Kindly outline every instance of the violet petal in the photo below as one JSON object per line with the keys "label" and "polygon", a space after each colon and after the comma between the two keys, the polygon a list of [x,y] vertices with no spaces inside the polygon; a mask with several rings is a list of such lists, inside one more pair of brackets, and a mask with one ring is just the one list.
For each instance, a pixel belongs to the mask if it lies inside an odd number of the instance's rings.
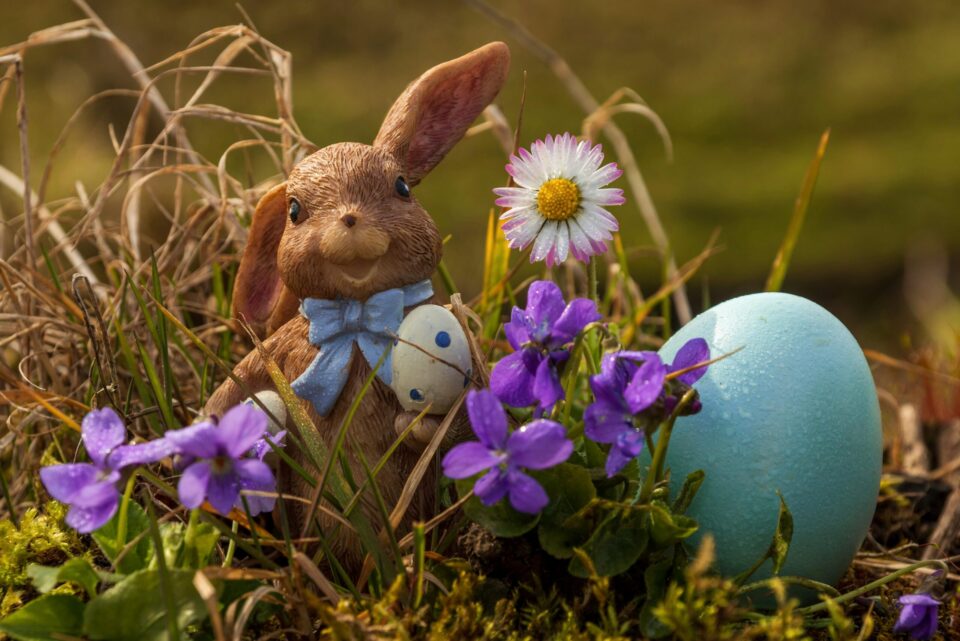
{"label": "violet petal", "polygon": [[267,464],[255,458],[248,458],[234,462],[234,470],[240,481],[248,481],[259,486],[275,486],[275,479],[272,470]]}
{"label": "violet petal", "polygon": [[506,448],[511,465],[532,469],[544,469],[552,467],[567,460],[573,450],[573,443],[566,435],[566,431],[562,425],[553,421],[540,419],[528,423],[512,433],[507,442]]}
{"label": "violet petal", "polygon": [[[702,338],[695,338],[688,341],[679,349],[669,370],[670,372],[679,371],[706,361],[710,360],[710,351],[706,340]],[[688,385],[692,385],[702,377],[707,372],[707,366],[703,366],[680,375],[678,380]]]}
{"label": "violet petal", "polygon": [[[219,513],[225,516],[230,512],[239,495],[239,479],[235,469],[221,473],[211,473],[207,487],[207,500],[214,508]],[[257,461],[256,462],[265,465]]]}
{"label": "violet petal", "polygon": [[621,433],[632,428],[631,415],[620,405],[612,405],[599,400],[586,408],[584,415],[584,432],[587,437],[599,443],[614,443]]}
{"label": "violet petal", "polygon": [[117,493],[112,500],[90,507],[71,506],[65,519],[66,523],[80,533],[86,534],[97,530],[108,522],[116,512],[119,504],[119,496]]}
{"label": "violet petal", "polygon": [[119,478],[119,473],[113,471],[106,478],[84,485],[72,498],[69,504],[83,508],[92,508],[114,500],[118,495],[118,491],[115,485]]}
{"label": "violet petal", "polygon": [[216,436],[217,426],[209,422],[202,422],[182,429],[166,431],[164,438],[172,443],[177,453],[188,455],[197,458],[212,458],[221,454],[219,442]]}
{"label": "violet petal", "polygon": [[165,438],[162,438],[143,443],[134,445],[122,445],[113,450],[107,458],[107,465],[115,470],[130,466],[154,463],[174,454],[176,449],[172,442]]}
{"label": "violet petal", "polygon": [[533,387],[533,393],[538,402],[539,406],[549,411],[556,402],[564,398],[564,391],[560,381],[558,373],[550,359],[546,358],[542,360],[537,369]]}
{"label": "violet petal", "polygon": [[618,447],[614,446],[610,449],[605,465],[605,469],[608,478],[611,478],[626,466],[632,459],[632,457],[626,456]]}
{"label": "violet petal", "polygon": [[494,367],[490,377],[490,390],[504,403],[513,407],[524,407],[537,403],[533,393],[534,375],[528,368],[524,361],[524,349],[508,355],[499,361]]}
{"label": "violet petal", "polygon": [[267,429],[268,420],[266,415],[261,409],[250,404],[243,403],[233,407],[225,413],[218,425],[218,437],[222,445],[233,459],[241,457],[263,436]]}
{"label": "violet petal", "polygon": [[63,503],[69,504],[74,496],[85,486],[94,482],[99,471],[95,465],[84,463],[76,463],[74,464],[64,464],[42,467],[39,472],[41,480],[50,496],[54,499]]}
{"label": "violet petal", "polygon": [[489,507],[500,501],[507,493],[508,489],[507,476],[499,469],[492,469],[475,483],[474,488],[474,493],[482,504]]}
{"label": "violet petal", "polygon": [[86,413],[81,424],[82,439],[85,447],[92,461],[101,468],[106,457],[112,449],[126,441],[125,429],[121,419],[112,408],[103,408]]}
{"label": "violet petal", "polygon": [[533,514],[539,513],[549,503],[549,498],[543,487],[531,477],[519,471],[511,471],[508,476],[508,488],[510,505],[519,512]]}
{"label": "violet petal", "polygon": [[199,507],[205,499],[212,472],[209,463],[205,461],[200,461],[192,464],[185,469],[178,484],[178,493],[181,503],[189,509],[194,509]]}
{"label": "violet petal", "polygon": [[561,345],[572,341],[583,328],[590,323],[598,321],[601,317],[597,310],[595,301],[584,298],[577,298],[569,303],[554,325],[551,335],[551,341]]}
{"label": "violet petal", "polygon": [[527,297],[526,315],[529,323],[528,328],[532,340],[543,343],[549,336],[553,325],[561,316],[565,307],[565,303],[559,287],[553,281],[535,281],[529,287]]}
{"label": "violet petal", "polygon": [[[243,510],[243,498],[245,501],[252,517],[262,513],[271,512],[274,508],[276,501],[276,497],[272,496],[263,496],[251,494],[246,494],[241,498],[239,495],[233,506],[239,510]],[[275,492],[276,488],[275,481],[268,483],[258,483],[248,478],[241,477],[239,481],[241,490],[247,490],[257,492]]]}
{"label": "violet petal", "polygon": [[509,343],[514,350],[520,350],[522,345],[530,340],[524,317],[524,312],[518,308],[514,307],[511,314],[511,321],[504,325],[504,333]]}
{"label": "violet petal", "polygon": [[454,479],[468,478],[499,463],[501,459],[483,444],[478,442],[468,442],[456,445],[444,456],[442,463],[444,476]]}
{"label": "violet petal", "polygon": [[625,390],[624,395],[632,413],[639,413],[655,402],[662,392],[667,369],[656,354],[651,354],[637,370]]}

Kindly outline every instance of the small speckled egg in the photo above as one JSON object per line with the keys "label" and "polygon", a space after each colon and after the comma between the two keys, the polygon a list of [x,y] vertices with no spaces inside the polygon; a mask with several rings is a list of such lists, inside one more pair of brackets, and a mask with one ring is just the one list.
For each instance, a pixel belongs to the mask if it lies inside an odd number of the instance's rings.
{"label": "small speckled egg", "polygon": [[[672,471],[672,492],[676,493],[687,474],[703,468],[706,478],[688,513],[702,525],[697,536],[709,531],[715,538],[718,570],[731,576],[751,566],[765,553],[776,527],[780,490],[794,518],[794,534],[782,575],[798,575],[834,585],[842,577],[866,535],[875,507],[882,465],[882,438],[879,406],[874,381],[860,346],[843,324],[826,310],[805,298],[780,293],[761,293],[729,300],[699,315],[674,335],[660,351],[667,363],[685,342],[698,336],[708,340],[712,358],[744,348],[712,366],[696,385],[704,407],[699,414],[678,419],[669,446],[667,464]],[[770,561],[753,576],[757,580],[770,575]]]}
{"label": "small speckled egg", "polygon": [[[287,408],[279,394],[273,390],[264,390],[253,395],[263,403],[277,420],[269,419],[268,429],[271,434],[275,434],[284,429],[287,417]],[[250,397],[245,402],[261,409]]]}
{"label": "small speckled egg", "polygon": [[396,341],[392,353],[392,387],[404,409],[411,411],[421,411],[430,404],[430,414],[446,414],[469,382],[471,363],[471,355],[465,334],[455,316],[446,308],[435,305],[421,305],[412,310],[404,319],[397,332],[400,340]]}

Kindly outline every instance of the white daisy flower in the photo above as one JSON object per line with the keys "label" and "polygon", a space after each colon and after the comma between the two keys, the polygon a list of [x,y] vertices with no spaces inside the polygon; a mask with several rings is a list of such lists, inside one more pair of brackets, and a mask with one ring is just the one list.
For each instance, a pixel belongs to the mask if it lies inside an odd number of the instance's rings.
{"label": "white daisy flower", "polygon": [[493,190],[499,197],[495,204],[508,208],[501,216],[502,228],[511,248],[522,249],[532,244],[530,262],[545,261],[549,267],[561,263],[570,255],[585,263],[591,256],[605,252],[614,232],[619,228],[618,221],[605,207],[624,203],[623,189],[603,188],[623,173],[614,162],[601,166],[603,155],[600,144],[591,147],[588,141],[578,141],[571,133],[554,137],[550,136],[532,143],[530,151],[520,148],[519,155],[512,155],[505,169],[513,177],[516,187],[497,188]]}

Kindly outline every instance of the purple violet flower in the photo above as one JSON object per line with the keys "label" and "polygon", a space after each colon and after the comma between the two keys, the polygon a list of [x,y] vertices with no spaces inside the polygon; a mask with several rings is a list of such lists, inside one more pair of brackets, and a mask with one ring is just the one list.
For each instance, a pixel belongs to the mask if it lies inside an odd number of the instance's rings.
{"label": "purple violet flower", "polygon": [[[671,413],[676,406],[682,393],[667,389],[667,375],[684,370],[709,360],[709,347],[704,339],[697,338],[689,341],[680,348],[672,364],[665,364],[655,351],[623,351],[605,355],[601,364],[601,373],[591,377],[590,382],[596,400],[584,412],[585,435],[598,443],[606,443],[611,445],[605,467],[608,477],[612,477],[642,452],[645,434],[635,418],[662,400],[663,411],[654,418],[657,423]],[[702,366],[679,375],[674,380],[682,391],[699,380],[706,371],[707,366]],[[692,414],[700,411],[700,403],[697,399],[687,410]]]}
{"label": "purple violet flower", "polygon": [[485,470],[490,470],[475,483],[474,492],[484,505],[491,506],[507,496],[512,507],[517,511],[532,514],[540,512],[549,502],[548,496],[540,483],[519,469],[524,468],[540,470],[552,467],[567,460],[573,450],[573,443],[566,436],[565,428],[558,423],[544,419],[536,420],[508,434],[507,416],[497,397],[490,390],[470,391],[466,401],[471,425],[479,440],[460,444],[451,449],[442,460],[444,474],[450,478],[459,479],[471,477]]}
{"label": "purple violet flower", "polygon": [[282,449],[285,445],[284,441],[287,434],[287,430],[281,430],[275,434],[266,433],[264,436],[255,442],[249,453],[250,456],[255,456],[259,461],[264,461],[265,457],[273,451],[271,446]]}
{"label": "purple violet flower", "polygon": [[[249,455],[256,458],[260,461],[264,461],[266,456],[273,453],[270,443],[277,448],[281,448],[285,446],[284,440],[287,434],[286,430],[282,430],[274,434],[266,434],[253,445]],[[276,500],[274,496],[263,496],[252,494],[246,494],[247,507],[252,515],[272,511]],[[243,489],[253,491],[272,492],[276,490],[274,480],[271,476],[270,484],[259,485],[248,480]],[[239,509],[243,509],[242,501],[238,498],[234,505]]]}
{"label": "purple violet flower", "polygon": [[[192,458],[192,462],[184,470],[178,485],[178,491],[182,504],[191,510],[199,507],[205,499],[221,514],[227,515],[238,501],[241,490],[274,491],[276,484],[271,468],[255,456],[247,457],[267,430],[267,417],[261,410],[246,404],[240,404],[227,411],[217,425],[206,422],[167,432],[165,438],[173,443],[179,453]],[[247,497],[252,516],[272,509],[275,499],[268,497]]]}
{"label": "purple violet flower", "polygon": [[927,640],[933,637],[937,629],[939,601],[925,593],[901,595],[898,600],[902,608],[894,628],[893,632],[907,632],[913,640]]}
{"label": "purple violet flower", "polygon": [[514,352],[498,362],[491,373],[490,388],[503,403],[515,407],[525,407],[536,404],[541,411],[549,411],[556,402],[564,398],[564,391],[561,385],[558,369],[569,357],[568,345],[585,326],[601,318],[594,301],[579,297],[566,304],[558,285],[549,281],[536,281],[529,286],[526,309],[513,308],[510,322],[504,325],[505,334]]}
{"label": "purple violet flower", "polygon": [[83,419],[81,425],[81,438],[92,463],[72,463],[45,467],[40,470],[40,477],[48,492],[54,499],[70,506],[65,522],[82,534],[98,530],[114,516],[119,504],[119,492],[116,485],[121,478],[120,470],[125,467],[155,462],[172,454],[173,450],[170,444],[163,439],[135,445],[124,445],[126,438],[125,428],[120,417],[110,407],[89,412]]}

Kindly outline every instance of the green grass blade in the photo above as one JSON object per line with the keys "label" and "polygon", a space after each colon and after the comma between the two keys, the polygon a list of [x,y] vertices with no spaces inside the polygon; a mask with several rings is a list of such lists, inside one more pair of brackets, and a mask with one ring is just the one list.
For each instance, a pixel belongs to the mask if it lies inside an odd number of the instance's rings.
{"label": "green grass blade", "polygon": [[143,346],[138,344],[140,358],[146,372],[155,401],[160,410],[166,429],[172,429],[177,426],[173,414],[172,405],[157,371],[150,357],[147,353]]}
{"label": "green grass blade", "polygon": [[166,563],[162,539],[160,534],[152,496],[144,487],[143,498],[148,514],[150,527],[149,532],[154,545],[160,581],[162,596],[165,606],[168,637],[171,641],[179,641],[179,631],[177,623],[177,612],[169,573]]}
{"label": "green grass blade", "polygon": [[816,153],[807,169],[800,192],[795,203],[794,210],[785,236],[772,266],[771,271],[766,282],[765,291],[772,292],[779,291],[783,283],[796,244],[804,223],[809,205],[817,180],[821,163],[825,154],[831,131],[827,129],[821,136]]}

